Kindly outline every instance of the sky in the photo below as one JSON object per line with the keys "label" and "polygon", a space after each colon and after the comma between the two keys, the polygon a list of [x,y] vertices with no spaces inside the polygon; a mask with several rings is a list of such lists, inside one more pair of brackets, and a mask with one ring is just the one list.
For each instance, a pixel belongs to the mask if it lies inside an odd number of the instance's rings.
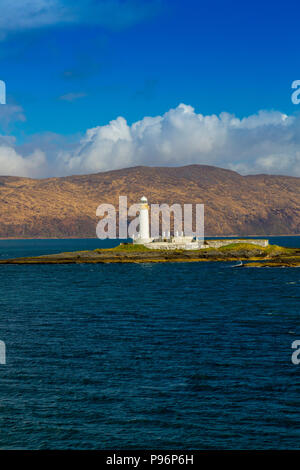
{"label": "sky", "polygon": [[300,54],[299,1],[289,0],[284,2],[220,0],[5,0],[0,0],[0,79],[6,83],[6,104],[0,104],[0,174],[38,178],[90,173],[139,165],[160,166],[178,166],[198,163],[228,168],[243,174],[267,173],[300,176],[300,102],[300,83],[292,90],[292,83],[300,79]]}

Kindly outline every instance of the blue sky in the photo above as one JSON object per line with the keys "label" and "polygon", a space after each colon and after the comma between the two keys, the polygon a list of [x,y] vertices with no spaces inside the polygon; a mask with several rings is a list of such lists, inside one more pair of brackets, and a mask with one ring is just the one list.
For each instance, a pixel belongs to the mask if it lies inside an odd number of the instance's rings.
{"label": "blue sky", "polygon": [[[245,173],[270,172],[300,175],[299,110],[291,101],[291,83],[300,78],[299,37],[299,2],[289,0],[282,2],[258,1],[128,0],[0,0],[0,78],[7,83],[7,105],[0,105],[0,173],[40,176],[90,172],[138,164],[172,164],[205,163],[228,167]],[[182,155],[176,154],[174,136],[179,127],[182,131]],[[222,113],[233,115],[239,122],[221,118],[215,123],[213,117]],[[199,141],[205,142],[185,150],[186,141]],[[239,147],[241,142],[251,147],[252,157]],[[278,139],[278,125],[281,145],[270,146],[270,139]],[[219,138],[224,144],[224,159],[216,143]],[[150,125],[145,119],[148,115],[157,120]],[[251,123],[256,118],[255,133]],[[136,127],[144,131],[137,136]],[[131,127],[137,122],[142,122],[139,126]],[[281,164],[284,156],[287,165]],[[186,107],[177,108],[182,102]]]}

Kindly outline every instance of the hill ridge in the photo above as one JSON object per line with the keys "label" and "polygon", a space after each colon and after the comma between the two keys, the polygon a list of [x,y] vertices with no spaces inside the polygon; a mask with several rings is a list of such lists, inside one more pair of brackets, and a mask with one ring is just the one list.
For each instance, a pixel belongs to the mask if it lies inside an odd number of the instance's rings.
{"label": "hill ridge", "polygon": [[85,175],[77,175],[39,179],[5,176],[0,176],[0,238],[43,238],[94,237],[97,223],[96,209],[100,203],[113,203],[117,208],[119,195],[127,195],[129,205],[138,201],[142,195],[146,195],[151,203],[194,203],[205,203],[205,234],[218,236],[235,234],[240,236],[277,234],[291,235],[300,233],[300,178],[280,175],[241,175],[235,171],[207,165],[186,165],[181,167],[154,167],[140,166]]}

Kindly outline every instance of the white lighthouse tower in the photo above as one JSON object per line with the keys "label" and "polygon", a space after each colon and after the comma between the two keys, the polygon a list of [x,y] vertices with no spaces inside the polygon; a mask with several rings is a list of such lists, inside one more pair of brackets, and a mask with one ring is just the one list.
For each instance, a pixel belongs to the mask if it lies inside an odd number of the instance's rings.
{"label": "white lighthouse tower", "polygon": [[143,244],[149,243],[153,240],[150,238],[149,223],[149,208],[147,199],[144,195],[140,200],[139,217],[139,235],[137,239],[133,242]]}

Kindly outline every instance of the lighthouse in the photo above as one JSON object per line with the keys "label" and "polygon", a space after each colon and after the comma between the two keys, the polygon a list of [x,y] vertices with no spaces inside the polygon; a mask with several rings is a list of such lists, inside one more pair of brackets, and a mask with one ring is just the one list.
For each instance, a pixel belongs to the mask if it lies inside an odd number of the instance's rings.
{"label": "lighthouse", "polygon": [[139,209],[139,235],[137,239],[136,238],[135,243],[140,243],[142,244],[149,243],[153,240],[150,238],[149,225],[149,208],[147,199],[144,195],[140,200]]}

